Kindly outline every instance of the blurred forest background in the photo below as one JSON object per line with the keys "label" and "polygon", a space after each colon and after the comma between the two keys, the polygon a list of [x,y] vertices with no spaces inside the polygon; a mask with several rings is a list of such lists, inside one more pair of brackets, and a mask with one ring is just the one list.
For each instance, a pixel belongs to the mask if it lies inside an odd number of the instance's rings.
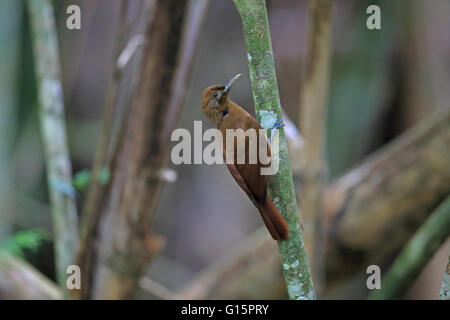
{"label": "blurred forest background", "polygon": [[[363,249],[349,245],[341,255],[341,268],[349,268],[351,275],[334,270],[327,277],[328,286],[319,298],[365,298],[368,292],[365,285],[367,261],[387,268],[401,248],[430,213],[449,193],[450,175],[449,126],[448,115],[450,96],[450,3],[445,0],[422,1],[418,0],[379,1],[336,0],[332,10],[332,47],[326,129],[326,150],[329,181],[334,181],[357,166],[371,154],[438,112],[447,119],[441,126],[446,144],[440,144],[436,151],[447,159],[445,171],[430,170],[423,176],[412,178],[409,183],[427,186],[427,181],[439,177],[443,178],[424,192],[426,205],[413,204],[418,211],[407,222],[408,230],[397,245],[395,229],[380,236],[379,247],[395,247],[383,256],[364,260],[368,255]],[[169,162],[169,167],[176,172],[177,180],[163,187],[152,228],[161,251],[153,255],[135,298],[286,298],[275,242],[265,241],[269,234],[260,230],[262,222],[254,207],[232,179],[225,166],[191,165],[175,166]],[[38,117],[38,98],[29,19],[24,0],[0,0],[0,249],[12,252],[27,261],[48,278],[55,280],[52,222],[43,148]],[[106,93],[112,74],[121,5],[120,0],[59,0],[54,2],[60,53],[67,133],[75,186],[84,185],[93,164],[99,140]],[[232,91],[232,98],[254,115],[253,103],[241,20],[232,1],[210,0],[198,36],[190,76],[186,77],[186,92],[178,126],[193,131],[193,120],[202,120],[204,130],[212,126],[201,113],[200,100],[203,89],[212,84],[223,83],[237,73],[244,75]],[[298,123],[308,39],[309,1],[303,0],[266,1],[281,101],[285,113],[294,123]],[[448,239],[429,262],[404,298],[436,299],[450,250]],[[127,39],[142,32],[146,19],[141,0],[130,0],[126,15]],[[140,55],[126,68],[118,93],[119,107],[114,110],[115,118],[125,117],[130,99],[128,94]],[[75,3],[81,7],[82,30],[67,30],[66,25],[66,7]],[[371,4],[379,4],[382,14],[382,30],[366,29],[366,8]],[[229,261],[243,252],[249,256],[238,265],[243,268],[240,286],[229,279],[240,273]],[[88,188],[79,188],[76,199],[79,216],[87,196]],[[296,187],[302,183],[294,156],[291,160]],[[412,165],[421,167],[421,157]],[[248,250],[249,243],[255,243],[254,250]],[[221,273],[223,277],[209,276],[215,272]]]}

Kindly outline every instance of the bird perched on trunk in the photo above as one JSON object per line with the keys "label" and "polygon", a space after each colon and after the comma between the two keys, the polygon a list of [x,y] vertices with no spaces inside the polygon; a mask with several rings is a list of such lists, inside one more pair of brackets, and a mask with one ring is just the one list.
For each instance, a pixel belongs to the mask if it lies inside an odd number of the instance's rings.
{"label": "bird perched on trunk", "polygon": [[[209,120],[216,124],[222,134],[223,140],[223,156],[225,159],[227,154],[226,129],[241,129],[244,131],[251,129],[256,131],[257,140],[251,142],[256,143],[256,147],[250,144],[251,140],[248,136],[244,136],[245,142],[243,146],[245,155],[245,160],[242,164],[237,161],[237,157],[239,153],[237,140],[237,136],[233,137],[233,159],[232,163],[226,163],[231,174],[238,184],[249,197],[260,213],[263,220],[273,239],[278,241],[287,239],[289,232],[289,227],[267,194],[267,175],[261,175],[261,169],[270,165],[264,164],[259,159],[255,162],[249,161],[250,147],[257,148],[256,154],[260,155],[259,149],[264,147],[263,155],[267,149],[267,156],[270,157],[271,153],[269,143],[265,137],[258,134],[262,128],[256,120],[241,107],[232,101],[229,97],[230,88],[233,84],[242,74],[238,74],[227,82],[225,85],[214,85],[209,87],[204,91],[202,99],[202,110]],[[275,130],[282,126],[279,120],[273,128]]]}

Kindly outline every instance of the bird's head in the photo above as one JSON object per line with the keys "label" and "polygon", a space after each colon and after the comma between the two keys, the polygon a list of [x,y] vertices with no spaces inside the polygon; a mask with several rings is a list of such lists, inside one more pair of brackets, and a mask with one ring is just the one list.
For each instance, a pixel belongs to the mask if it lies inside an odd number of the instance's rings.
{"label": "bird's head", "polygon": [[214,85],[206,88],[203,94],[202,101],[202,112],[214,123],[218,124],[222,119],[228,112],[228,105],[229,99],[228,95],[232,86],[237,79],[241,76],[241,74],[237,74],[224,85]]}

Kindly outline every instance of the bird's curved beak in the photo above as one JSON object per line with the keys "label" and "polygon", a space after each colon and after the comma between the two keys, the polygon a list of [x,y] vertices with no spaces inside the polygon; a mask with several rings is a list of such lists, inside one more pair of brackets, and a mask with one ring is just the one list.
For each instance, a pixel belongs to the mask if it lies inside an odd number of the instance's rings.
{"label": "bird's curved beak", "polygon": [[224,92],[223,90],[224,95],[228,94],[228,93],[230,90],[235,81],[241,77],[242,75],[243,74],[238,74],[236,75],[228,81],[227,82],[225,85]]}

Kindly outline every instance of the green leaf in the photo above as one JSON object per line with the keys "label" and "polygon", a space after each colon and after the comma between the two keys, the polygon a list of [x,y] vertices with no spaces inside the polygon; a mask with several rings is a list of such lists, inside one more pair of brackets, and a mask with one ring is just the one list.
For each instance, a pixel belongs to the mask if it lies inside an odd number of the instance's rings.
{"label": "green leaf", "polygon": [[82,170],[74,175],[72,182],[73,187],[79,191],[85,190],[88,186],[90,182],[91,176],[91,172],[88,170]]}
{"label": "green leaf", "polygon": [[26,230],[18,232],[11,236],[7,240],[0,244],[0,252],[5,251],[18,256],[23,257],[24,255],[24,250],[28,249],[34,252],[38,249],[42,242],[50,237],[48,233],[44,230],[38,229],[34,229],[30,230]]}
{"label": "green leaf", "polygon": [[[75,189],[79,191],[83,191],[86,190],[90,183],[92,174],[90,170],[85,169],[75,174],[73,180],[72,179],[72,184]],[[110,176],[110,169],[105,167],[100,170],[99,174],[98,181],[102,186],[107,184],[109,182]]]}

